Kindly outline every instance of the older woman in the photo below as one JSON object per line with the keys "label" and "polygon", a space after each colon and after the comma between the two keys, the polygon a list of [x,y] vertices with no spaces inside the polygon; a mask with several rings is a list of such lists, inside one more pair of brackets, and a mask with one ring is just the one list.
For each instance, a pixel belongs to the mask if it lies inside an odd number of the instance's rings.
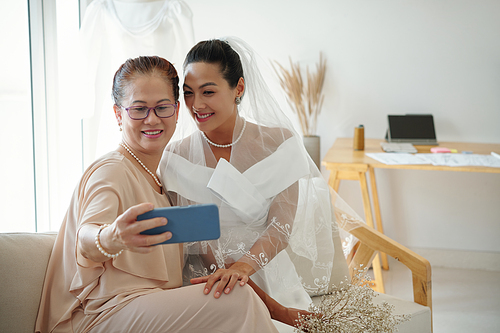
{"label": "older woman", "polygon": [[35,332],[274,332],[275,330],[265,305],[250,287],[236,288],[235,294],[219,299],[203,295],[203,285],[196,285],[182,288],[182,245],[176,244],[151,246],[172,238],[171,232],[155,235],[141,235],[141,231],[169,223],[164,217],[137,222],[137,216],[156,207],[170,206],[169,198],[164,194],[162,185],[155,173],[163,151],[174,132],[178,115],[179,79],[173,66],[167,60],[157,57],[141,57],[127,60],[116,72],[113,85],[114,110],[119,127],[123,132],[122,141],[117,149],[101,157],[86,170],[76,189],[54,246],[46,274]]}

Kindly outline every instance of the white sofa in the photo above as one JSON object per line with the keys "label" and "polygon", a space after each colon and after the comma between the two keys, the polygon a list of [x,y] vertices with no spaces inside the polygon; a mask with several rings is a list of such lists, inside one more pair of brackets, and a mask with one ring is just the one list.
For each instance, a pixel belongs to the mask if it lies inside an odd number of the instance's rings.
{"label": "white sofa", "polygon": [[[0,233],[0,333],[24,333],[33,332],[46,268],[51,251],[56,235],[55,233]],[[393,256],[393,251],[403,263],[410,262],[410,268],[417,268],[413,272],[413,280],[416,302],[400,300],[390,296],[382,294],[375,298],[375,302],[381,302],[385,300],[396,306],[395,313],[405,313],[413,315],[411,321],[403,323],[399,328],[400,333],[426,333],[432,331],[430,284],[430,266],[426,260],[420,257],[372,229],[367,227],[353,230],[353,234],[360,239],[361,244],[350,265],[356,265],[371,259],[370,248],[374,244],[382,244],[381,249]],[[334,278],[340,281],[349,270],[341,251],[336,251]],[[339,238],[335,238],[336,246],[340,245]],[[364,238],[368,235],[368,242],[364,242]],[[422,297],[422,289],[426,290]],[[318,297],[313,300],[318,301]]]}
{"label": "white sofa", "polygon": [[22,333],[33,332],[37,315],[46,268],[56,236],[56,233],[1,233],[0,238],[0,333]]}

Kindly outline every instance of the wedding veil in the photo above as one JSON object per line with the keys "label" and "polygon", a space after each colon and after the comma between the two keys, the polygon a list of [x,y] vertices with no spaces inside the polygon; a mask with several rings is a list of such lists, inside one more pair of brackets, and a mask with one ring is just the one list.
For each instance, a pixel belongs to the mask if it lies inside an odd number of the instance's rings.
{"label": "wedding veil", "polygon": [[238,109],[239,116],[236,122],[233,134],[233,142],[241,136],[240,140],[232,147],[230,160],[216,160],[207,142],[200,133],[188,110],[181,108],[176,131],[160,162],[159,173],[165,188],[176,205],[188,205],[206,203],[218,204],[221,222],[221,238],[213,241],[184,244],[185,257],[209,256],[213,259],[208,265],[206,261],[187,260],[185,272],[186,278],[209,274],[238,260],[248,263],[258,271],[265,273],[279,284],[293,283],[286,279],[282,264],[297,267],[297,281],[311,296],[327,292],[332,274],[335,250],[333,238],[338,236],[337,222],[350,224],[353,228],[362,221],[347,204],[331,189],[306,151],[301,138],[272,95],[259,70],[263,63],[243,40],[233,37],[225,37],[220,40],[228,43],[239,56],[243,67],[245,91]]}

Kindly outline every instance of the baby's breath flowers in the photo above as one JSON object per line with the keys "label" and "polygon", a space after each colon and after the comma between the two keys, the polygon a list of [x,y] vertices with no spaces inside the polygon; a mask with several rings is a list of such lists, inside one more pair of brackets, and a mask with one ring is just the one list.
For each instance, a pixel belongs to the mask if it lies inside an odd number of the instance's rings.
{"label": "baby's breath flowers", "polygon": [[366,269],[360,269],[350,282],[347,279],[338,286],[333,286],[327,295],[322,296],[320,303],[317,305],[312,304],[309,309],[312,315],[302,316],[298,321],[298,325],[294,332],[322,333],[331,332],[339,333],[374,332],[380,332],[391,333],[399,331],[397,326],[403,322],[410,320],[411,315],[393,315],[394,306],[384,302],[379,305],[374,305],[372,300],[376,295],[372,288],[369,287],[370,279],[366,272]]}

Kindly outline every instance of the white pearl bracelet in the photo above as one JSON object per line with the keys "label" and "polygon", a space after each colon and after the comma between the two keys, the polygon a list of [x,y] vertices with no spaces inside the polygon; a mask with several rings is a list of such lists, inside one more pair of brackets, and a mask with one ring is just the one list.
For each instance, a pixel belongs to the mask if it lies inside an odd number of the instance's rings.
{"label": "white pearl bracelet", "polygon": [[95,243],[99,251],[105,256],[109,258],[113,258],[113,259],[119,256],[123,251],[123,249],[119,252],[115,254],[111,254],[105,251],[102,247],[100,243],[100,234],[103,229],[109,226],[109,224],[104,224],[102,225],[101,225],[99,230],[95,237]]}

